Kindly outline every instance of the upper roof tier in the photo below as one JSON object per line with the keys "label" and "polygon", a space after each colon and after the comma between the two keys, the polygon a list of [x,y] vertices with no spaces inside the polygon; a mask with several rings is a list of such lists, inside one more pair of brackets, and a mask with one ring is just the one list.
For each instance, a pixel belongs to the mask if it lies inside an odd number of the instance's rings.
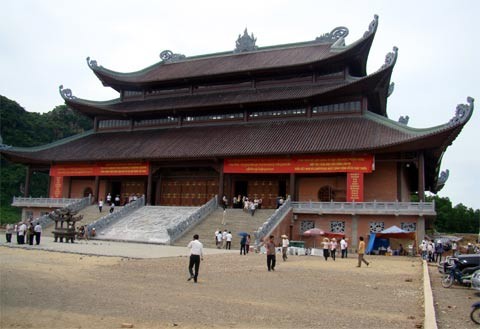
{"label": "upper roof tier", "polygon": [[190,57],[174,53],[168,50],[161,53],[161,61],[140,71],[128,73],[122,73],[113,71],[98,65],[97,61],[87,58],[87,63],[104,85],[109,86],[118,91],[125,90],[141,90],[148,88],[202,80],[214,81],[234,77],[267,75],[272,72],[287,72],[303,68],[302,67],[319,70],[326,69],[331,70],[337,68],[343,69],[347,66],[351,74],[357,76],[365,76],[368,55],[378,24],[378,17],[376,15],[362,38],[346,47],[344,39],[348,34],[348,30],[344,27],[339,27],[319,37],[312,41],[306,42],[265,47],[257,47],[253,35],[249,36],[246,30],[243,36],[238,36],[237,47],[234,51]]}

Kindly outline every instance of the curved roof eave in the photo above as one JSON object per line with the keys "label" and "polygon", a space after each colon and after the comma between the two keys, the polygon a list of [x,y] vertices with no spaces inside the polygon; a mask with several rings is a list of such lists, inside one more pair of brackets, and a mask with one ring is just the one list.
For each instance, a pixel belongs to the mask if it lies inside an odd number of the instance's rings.
{"label": "curved roof eave", "polygon": [[[354,68],[355,73],[359,75],[366,75],[366,64],[368,56],[378,25],[378,16],[375,15],[374,20],[370,23],[369,30],[365,32],[364,36],[347,46],[338,46],[337,42],[328,44],[319,44],[314,41],[266,47],[260,48],[256,51],[241,53],[226,52],[209,55],[198,56],[171,63],[165,63],[161,61],[148,67],[138,71],[127,73],[118,72],[99,66],[95,60],[91,60],[87,56],[87,61],[88,65],[105,86],[109,86],[117,90],[125,89],[123,87],[141,88],[150,84],[161,82],[165,83],[179,81],[185,81],[185,79],[194,79],[208,76],[209,79],[246,73],[251,74],[258,71],[264,72],[269,70],[278,71],[278,69],[305,66],[317,66],[326,61],[331,62],[351,58],[350,63]],[[293,63],[289,65],[273,65],[269,67],[260,66],[258,67],[245,67],[237,71],[214,72],[194,75],[188,75],[188,73],[179,76],[167,78],[162,80],[157,77],[161,75],[159,71],[166,65],[170,66],[175,65],[181,66],[189,63],[196,62],[203,66],[209,66],[204,62],[224,58],[238,56],[249,56],[254,57],[260,53],[286,50],[295,48],[318,47],[320,46],[329,46],[328,54],[324,57],[309,61]],[[156,79],[148,78],[148,74],[155,75]],[[157,74],[152,74],[155,70]]]}

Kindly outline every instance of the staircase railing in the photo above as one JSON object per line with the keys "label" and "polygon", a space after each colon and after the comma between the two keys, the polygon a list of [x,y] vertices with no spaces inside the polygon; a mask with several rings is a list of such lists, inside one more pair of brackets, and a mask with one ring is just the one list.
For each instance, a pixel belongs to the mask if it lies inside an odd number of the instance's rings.
{"label": "staircase railing", "polygon": [[[73,201],[73,202],[61,208],[67,208],[76,211],[80,210],[90,205],[92,200],[91,194],[90,196],[79,199],[69,199]],[[44,228],[50,224],[52,222],[53,222],[49,215],[51,214],[49,213],[44,215],[43,215],[35,219],[34,218],[34,222],[37,222]],[[67,199],[61,199],[64,200],[69,200]]]}
{"label": "staircase railing", "polygon": [[120,219],[132,213],[145,205],[145,195],[136,200],[128,203],[123,208],[119,210],[102,217],[95,221],[87,225],[87,229],[90,236],[93,228],[94,228],[97,233],[108,226],[116,222]]}
{"label": "staircase railing", "polygon": [[217,195],[209,201],[200,208],[185,219],[178,223],[173,226],[167,228],[167,231],[170,238],[170,244],[172,244],[190,229],[198,224],[212,213],[218,208],[218,197]]}
{"label": "staircase railing", "polygon": [[263,239],[276,227],[290,210],[292,206],[290,197],[288,197],[284,204],[275,211],[275,213],[270,216],[257,231],[254,232],[255,240],[255,246],[258,247]]}

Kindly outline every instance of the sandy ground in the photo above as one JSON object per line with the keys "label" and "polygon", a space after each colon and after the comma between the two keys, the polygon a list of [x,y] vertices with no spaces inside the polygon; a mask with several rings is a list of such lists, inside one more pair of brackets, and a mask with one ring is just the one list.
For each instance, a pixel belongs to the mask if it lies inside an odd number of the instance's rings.
{"label": "sandy ground", "polygon": [[89,256],[67,253],[0,247],[0,328],[121,328],[123,323],[133,324],[135,328],[388,328],[417,328],[423,321],[422,265],[418,258],[373,256],[368,258],[372,266],[357,268],[354,257],[325,262],[323,258],[312,256],[292,256],[284,263],[278,255],[276,272],[267,272],[265,256],[257,254],[242,256],[230,253],[226,254],[207,255],[201,265],[199,283],[187,282],[187,257],[182,256],[153,259],[137,259],[117,257]]}

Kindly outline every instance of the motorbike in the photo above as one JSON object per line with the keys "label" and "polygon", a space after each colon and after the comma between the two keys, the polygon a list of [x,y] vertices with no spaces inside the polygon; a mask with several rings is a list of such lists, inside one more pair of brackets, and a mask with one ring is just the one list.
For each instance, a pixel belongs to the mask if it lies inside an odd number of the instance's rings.
{"label": "motorbike", "polygon": [[459,261],[455,258],[451,258],[452,264],[445,264],[444,271],[445,275],[442,278],[441,284],[444,288],[448,288],[452,286],[455,281],[462,285],[470,286],[472,282],[472,278],[475,268],[468,268],[461,271],[459,268]]}
{"label": "motorbike", "polygon": [[471,319],[474,323],[479,324],[480,324],[480,302],[477,302],[472,305],[472,310],[470,314]]}

